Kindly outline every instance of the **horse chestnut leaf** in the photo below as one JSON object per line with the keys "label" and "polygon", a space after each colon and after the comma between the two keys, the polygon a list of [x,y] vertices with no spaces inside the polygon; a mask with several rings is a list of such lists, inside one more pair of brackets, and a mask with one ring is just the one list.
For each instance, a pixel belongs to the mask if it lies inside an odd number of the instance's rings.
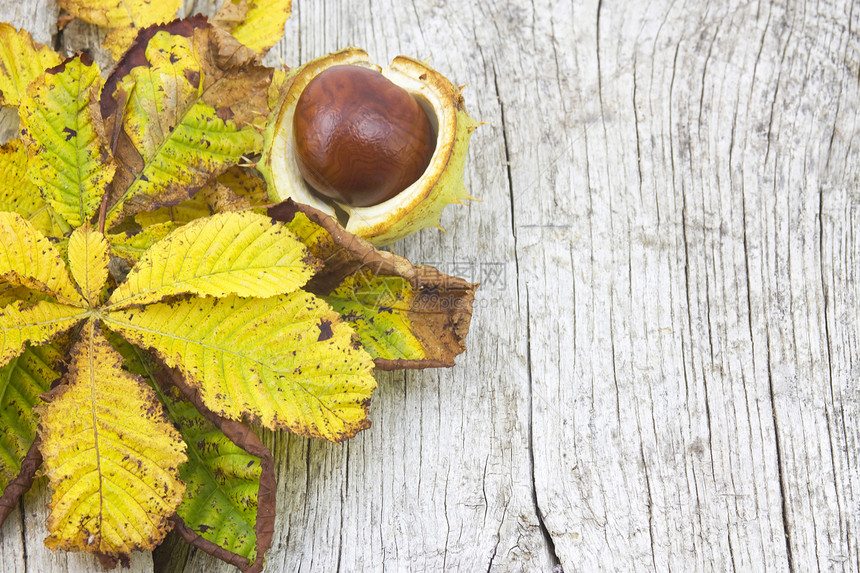
{"label": "horse chestnut leaf", "polygon": [[429,164],[435,149],[435,136],[427,114],[411,94],[375,70],[355,65],[337,65],[324,70],[308,83],[297,102],[293,122],[297,163],[304,180],[320,194],[352,207],[366,207],[379,204],[395,196],[420,178]]}

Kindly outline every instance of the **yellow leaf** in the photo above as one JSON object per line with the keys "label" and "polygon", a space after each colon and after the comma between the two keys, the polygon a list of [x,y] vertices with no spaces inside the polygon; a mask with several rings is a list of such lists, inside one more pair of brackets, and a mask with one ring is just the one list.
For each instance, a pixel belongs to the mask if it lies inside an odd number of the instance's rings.
{"label": "yellow leaf", "polygon": [[189,199],[175,205],[160,208],[153,211],[144,211],[136,214],[134,218],[136,223],[145,228],[154,225],[169,222],[181,224],[217,213],[244,210],[254,206],[269,204],[266,184],[263,179],[249,173],[249,170],[235,165],[219,176]]}
{"label": "yellow leaf", "polygon": [[318,268],[317,262],[291,231],[267,217],[250,212],[220,214],[193,221],[175,231],[149,249],[128,276],[126,282],[114,291],[108,302],[112,309],[151,303],[173,295],[184,293],[222,297],[231,294],[242,296],[267,297],[290,292],[302,286]]}
{"label": "yellow leaf", "polygon": [[246,46],[259,53],[265,53],[284,36],[284,26],[291,13],[291,6],[292,0],[225,0],[215,19],[215,24],[230,31],[232,35]]}
{"label": "yellow leaf", "polygon": [[39,408],[41,447],[45,469],[53,491],[47,524],[50,535],[44,542],[52,549],[83,550],[115,558],[126,557],[133,550],[153,549],[170,529],[169,519],[180,503],[186,486],[179,480],[178,466],[186,461],[185,445],[176,429],[168,422],[154,393],[142,379],[123,370],[120,357],[91,320],[84,327],[80,340],[72,350],[72,361],[64,381],[46,405]]}
{"label": "yellow leaf", "polygon": [[103,234],[93,230],[87,224],[75,230],[69,239],[68,258],[72,275],[79,286],[85,298],[91,306],[97,305],[99,296],[108,278],[108,263],[110,254],[107,242]]}
{"label": "yellow leaf", "polygon": [[349,253],[340,253],[344,250],[324,228],[310,220],[307,215],[301,212],[297,212],[291,221],[287,225],[299,238],[303,244],[305,244],[314,256],[327,262],[331,259],[335,259],[340,255]]}
{"label": "yellow leaf", "polygon": [[102,103],[107,113],[107,130],[121,132],[115,152],[118,168],[113,182],[107,218],[109,228],[127,216],[179,203],[247,155],[258,152],[262,144],[261,130],[268,112],[265,90],[273,73],[258,62],[255,54],[227,34],[207,26],[200,29],[201,22],[197,19],[177,23],[175,34],[162,30],[134,45],[106,85]]}
{"label": "yellow leaf", "polygon": [[61,63],[61,57],[50,48],[33,40],[29,33],[24,30],[17,31],[12,25],[0,21],[0,104],[7,106],[17,107],[21,96],[31,81],[40,75],[47,69]]}
{"label": "yellow leaf", "polygon": [[140,231],[135,233],[124,233],[108,234],[107,237],[112,253],[125,259],[133,263],[137,262],[148,249],[154,244],[167,236],[167,235],[178,226],[170,222],[150,224]]}
{"label": "yellow leaf", "polygon": [[140,29],[156,24],[173,20],[182,4],[182,0],[57,0],[59,5],[72,15],[87,22],[112,29],[105,40],[105,45],[115,59],[119,58],[131,44]]}
{"label": "yellow leaf", "polygon": [[0,279],[12,284],[28,287],[51,295],[60,302],[75,305],[82,305],[84,301],[69,278],[62,260],[55,247],[28,222],[16,213],[0,212]]}
{"label": "yellow leaf", "polygon": [[86,311],[80,308],[56,303],[49,301],[40,301],[31,306],[22,301],[18,301],[3,308],[0,312],[0,365],[5,364],[23,351],[25,343],[29,342],[35,346],[49,341],[62,332],[70,328],[86,316]]}
{"label": "yellow leaf", "polygon": [[353,332],[326,303],[302,290],[266,299],[229,297],[223,299],[192,298],[109,313],[103,318],[106,325],[139,346],[153,348],[164,362],[180,369],[187,381],[198,389],[205,405],[218,415],[232,419],[247,418],[271,429],[284,428],[301,435],[343,441],[368,426],[367,407],[376,384],[371,372],[373,364],[366,352],[352,341]]}
{"label": "yellow leaf", "polygon": [[110,184],[116,169],[105,136],[98,100],[102,81],[98,67],[84,55],[67,60],[64,65],[48,72],[33,81],[21,99],[21,115],[22,137],[30,146],[29,176],[55,210],[74,227],[78,227],[93,216]]}
{"label": "yellow leaf", "polygon": [[139,212],[133,217],[136,223],[144,228],[159,224],[172,223],[179,225],[214,214],[208,202],[204,189],[196,193],[191,198],[174,205],[163,207],[153,210]]}
{"label": "yellow leaf", "polygon": [[270,203],[267,187],[264,179],[256,171],[236,166],[231,168],[218,177],[217,181],[232,190],[236,195],[245,199],[252,205],[264,205]]}
{"label": "yellow leaf", "polygon": [[9,141],[0,148],[0,211],[8,211],[15,212],[29,220],[38,231],[47,236],[56,237],[62,237],[69,227],[67,223],[58,216],[42,197],[37,187],[31,183],[28,175],[29,167],[29,161],[27,149],[21,140],[14,139]]}
{"label": "yellow leaf", "polygon": [[27,303],[29,305],[39,301],[50,300],[49,296],[41,292],[30,289],[22,286],[5,283],[0,283],[0,308],[19,301]]}

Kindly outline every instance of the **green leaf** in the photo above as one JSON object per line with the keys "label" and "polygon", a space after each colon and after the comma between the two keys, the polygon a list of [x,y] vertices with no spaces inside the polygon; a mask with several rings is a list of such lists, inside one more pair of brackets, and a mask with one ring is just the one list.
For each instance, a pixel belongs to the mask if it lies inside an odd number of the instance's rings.
{"label": "green leaf", "polygon": [[69,228],[68,224],[45,202],[36,186],[31,183],[28,174],[30,168],[27,148],[21,140],[15,139],[9,141],[0,148],[0,211],[7,211],[17,213],[29,221],[42,234],[52,237],[62,237]]}
{"label": "green leaf", "polygon": [[55,247],[27,221],[16,213],[0,212],[0,279],[8,283],[34,289],[50,295],[61,302],[78,305],[82,305],[84,301],[71,281],[61,258]]}
{"label": "green leaf", "polygon": [[60,56],[50,48],[33,40],[29,33],[24,30],[17,31],[12,25],[0,21],[0,104],[13,107],[18,107],[21,95],[25,92],[30,82],[49,68],[60,64],[61,60]]}
{"label": "green leaf", "polygon": [[178,475],[178,466],[186,460],[184,443],[178,433],[166,419],[155,395],[146,383],[121,368],[121,358],[91,320],[85,325],[79,341],[72,350],[72,360],[63,384],[53,391],[47,404],[38,408],[43,463],[53,491],[47,525],[50,536],[44,541],[50,549],[84,550],[113,558],[127,558],[131,550],[153,549],[170,529],[169,519],[181,501],[185,488]]}
{"label": "green leaf", "polygon": [[144,377],[157,394],[169,417],[181,434],[187,446],[188,461],[180,466],[180,476],[188,488],[177,512],[187,526],[200,536],[250,561],[255,559],[257,507],[261,470],[260,460],[236,445],[220,430],[199,413],[192,403],[183,399],[177,388],[162,389],[156,380],[155,366],[141,349],[115,335],[109,338],[114,347],[121,353],[130,371]]}
{"label": "green leaf", "polygon": [[193,405],[186,401],[175,401],[170,409],[170,417],[178,426],[189,448],[189,461],[180,467],[180,476],[187,485],[187,493],[176,512],[188,526],[204,538],[252,561],[255,559],[257,500],[261,470],[260,461],[237,446],[212,424],[199,414]]}
{"label": "green leaf", "polygon": [[119,131],[115,153],[119,166],[113,184],[107,226],[112,226],[126,216],[181,202],[247,155],[257,152],[262,146],[261,129],[268,111],[266,89],[271,79],[271,70],[263,67],[254,54],[226,34],[212,29],[205,20],[192,19],[169,25],[135,44],[107,82],[101,108],[107,111],[108,131]]}
{"label": "green leaf", "polygon": [[29,170],[30,179],[56,211],[74,227],[78,227],[93,216],[110,184],[116,169],[108,147],[98,104],[98,99],[102,83],[99,69],[88,57],[76,56],[34,80],[21,100],[22,137],[30,144],[31,163]]}
{"label": "green leaf", "polygon": [[20,301],[9,305],[0,310],[0,365],[5,365],[13,358],[21,354],[26,343],[38,345],[49,341],[62,332],[72,327],[87,315],[86,311],[82,308],[60,304],[49,301],[41,301],[31,306],[27,306],[26,302]]}
{"label": "green leaf", "polygon": [[346,278],[343,283],[328,296],[323,297],[356,331],[362,344],[372,357],[391,360],[421,360],[426,357],[420,342],[412,332],[413,326],[409,316],[414,298],[410,283],[401,277],[393,276],[379,276],[365,269]]}
{"label": "green leaf", "polygon": [[306,283],[318,267],[317,261],[288,229],[265,216],[249,212],[219,214],[194,221],[174,231],[163,240],[152,246],[134,268],[122,285],[114,291],[108,302],[110,308],[114,309],[154,302],[169,296],[185,293],[222,297],[228,295],[267,297],[290,292]]}
{"label": "green leaf", "polygon": [[60,376],[52,367],[62,356],[55,345],[45,345],[37,347],[27,346],[22,354],[0,368],[0,492],[21,472],[21,462],[35,439],[37,425],[33,409],[40,401],[39,396],[49,390],[52,382]]}
{"label": "green leaf", "polygon": [[105,324],[139,346],[153,349],[166,364],[180,369],[188,383],[198,388],[204,404],[217,415],[236,420],[245,417],[270,429],[285,428],[301,435],[342,441],[370,425],[366,417],[370,396],[376,385],[371,373],[372,363],[369,356],[353,343],[351,330],[328,305],[308,293],[297,291],[290,294],[263,299],[249,299],[232,296],[221,299],[195,298],[108,313],[104,318]]}

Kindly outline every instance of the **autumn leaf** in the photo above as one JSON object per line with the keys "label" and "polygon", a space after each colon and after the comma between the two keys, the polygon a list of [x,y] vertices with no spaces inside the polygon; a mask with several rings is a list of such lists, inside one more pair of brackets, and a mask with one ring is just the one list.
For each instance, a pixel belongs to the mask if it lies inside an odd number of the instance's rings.
{"label": "autumn leaf", "polygon": [[44,200],[38,188],[30,182],[29,176],[30,168],[27,147],[20,139],[13,139],[0,147],[0,211],[16,212],[26,219],[41,233],[50,237],[59,237],[69,230],[69,226]]}
{"label": "autumn leaf", "polygon": [[261,127],[268,112],[266,92],[273,71],[261,65],[257,55],[224,32],[211,27],[204,18],[195,18],[148,29],[137,40],[106,82],[101,102],[107,132],[115,134],[117,167],[107,211],[109,228],[126,216],[181,202],[247,155],[255,153],[262,144]]}
{"label": "autumn leaf", "polygon": [[69,14],[111,29],[107,43],[115,56],[130,46],[106,80],[85,54],[65,60],[10,26],[0,24],[0,103],[20,107],[21,137],[0,147],[0,486],[0,523],[12,512],[42,466],[51,486],[48,547],[93,552],[108,566],[127,561],[130,550],[154,548],[172,526],[188,542],[246,571],[260,572],[274,531],[276,482],[273,457],[250,425],[339,442],[370,426],[368,404],[376,385],[372,369],[449,367],[463,350],[476,286],[378,250],[340,228],[332,218],[289,202],[269,209],[266,184],[251,167],[261,149],[266,121],[287,73],[262,66],[259,56],[282,37],[290,0],[226,0],[215,27],[202,17],[157,24],[174,16],[181,0],[58,0]]}
{"label": "autumn leaf", "polygon": [[376,385],[371,373],[372,364],[368,355],[352,343],[352,331],[326,303],[303,291],[262,299],[230,296],[223,298],[195,298],[106,313],[104,323],[136,345],[153,349],[165,363],[178,368],[189,383],[199,390],[203,403],[217,415],[236,420],[243,417],[270,429],[283,428],[301,435],[339,441],[349,438],[369,425],[366,417],[370,396]]}
{"label": "autumn leaf", "polygon": [[244,45],[259,53],[264,54],[284,36],[284,26],[291,13],[292,0],[225,0],[213,22],[228,31]]}
{"label": "autumn leaf", "polygon": [[71,304],[81,304],[83,300],[68,276],[63,262],[54,246],[27,221],[17,213],[0,212],[0,279],[8,283],[37,290],[53,297],[59,302]]}
{"label": "autumn leaf", "polygon": [[475,290],[477,286],[455,277],[448,276],[429,266],[415,266],[402,257],[376,249],[366,241],[351,234],[339,227],[333,218],[311,207],[288,201],[268,209],[271,217],[286,223],[315,256],[324,262],[323,270],[315,275],[304,288],[328,301],[355,329],[362,343],[374,359],[376,368],[386,370],[408,368],[448,367],[454,365],[454,358],[465,350],[465,338],[468,333]]}
{"label": "autumn leaf", "polygon": [[4,365],[23,352],[25,344],[29,343],[37,345],[48,342],[64,331],[69,329],[86,317],[81,308],[61,304],[49,301],[41,301],[31,306],[20,301],[3,308],[0,312],[0,365]]}
{"label": "autumn leaf", "polygon": [[[99,321],[137,345],[154,349],[169,366],[177,366],[201,400],[197,408],[238,419],[243,417],[309,435],[341,440],[368,426],[367,403],[374,386],[370,357],[353,343],[352,332],[324,302],[297,289],[317,270],[317,263],[290,230],[263,215],[243,211],[199,219],[181,227],[151,247],[128,278],[105,305],[98,307],[108,278],[109,248],[105,236],[85,225],[75,230],[67,243],[69,266],[77,287],[72,284],[55,249],[17,214],[0,213],[0,228],[27,238],[24,249],[8,249],[5,262],[9,277],[40,287],[46,296],[82,291],[71,305],[44,299],[31,303],[20,300],[0,310],[0,364],[22,353],[26,343],[41,344],[88,318],[74,348],[69,372],[41,412],[42,452],[54,492],[48,545],[54,547],[86,549],[109,559],[125,558],[131,549],[150,548],[159,541],[167,527],[164,521],[178,505],[183,489],[163,475],[177,464],[164,450],[177,451],[177,437],[156,426],[160,415],[146,392],[134,390],[143,380],[122,370],[121,359],[100,332]],[[246,469],[248,464],[224,466],[222,457],[212,457],[212,448],[234,451],[210,429],[211,448],[198,452],[187,479],[215,505],[201,505],[191,497],[180,513],[195,536],[212,537],[223,549],[250,564],[269,541],[260,536],[256,494],[247,488],[264,483],[260,473]],[[267,464],[267,492],[275,491],[271,457],[257,440],[237,437],[235,428],[228,440]],[[175,410],[176,399],[168,406],[177,423],[199,447],[203,423]],[[131,427],[145,427],[149,442],[132,432],[116,436],[119,420],[133,420]],[[207,321],[178,316],[164,320],[163,311],[181,313],[190,308],[202,309]],[[229,517],[230,525],[207,530],[212,512]],[[164,340],[185,339],[186,348],[164,349]],[[196,378],[214,361],[222,363],[219,372]],[[250,393],[237,389],[235,374],[243,378]],[[53,283],[42,284],[46,268],[52,268]],[[164,493],[142,500],[141,495],[154,488]],[[69,421],[71,411],[83,413],[83,422]],[[63,443],[64,435],[89,437]],[[1,498],[0,514],[6,512],[9,499]],[[151,467],[140,457],[169,466]],[[212,397],[212,410],[203,404]]]}
{"label": "autumn leaf", "polygon": [[155,24],[173,20],[182,4],[182,0],[57,0],[58,4],[73,16],[93,24],[110,29],[104,44],[114,58],[118,59],[131,44],[139,30]]}
{"label": "autumn leaf", "polygon": [[187,485],[186,494],[177,510],[178,531],[193,545],[245,570],[270,547],[274,518],[275,475],[273,457],[249,427],[217,418],[203,406],[194,394],[188,400],[182,395],[186,392],[193,394],[193,389],[159,368],[157,363],[144,351],[115,335],[109,341],[122,355],[130,371],[145,378],[157,394],[171,421],[180,432],[187,446],[188,460],[180,466],[180,477]]}
{"label": "autumn leaf", "polygon": [[250,173],[250,169],[234,166],[217,177],[190,198],[175,205],[159,208],[155,210],[137,213],[134,218],[135,222],[146,230],[151,226],[168,223],[184,224],[213,214],[244,210],[269,203],[266,185],[263,179]]}
{"label": "autumn leaf", "polygon": [[116,233],[109,233],[106,237],[112,253],[127,260],[131,263],[136,263],[151,246],[165,237],[178,226],[171,221],[160,223],[155,223],[140,230],[128,231]]}
{"label": "autumn leaf", "polygon": [[413,325],[409,315],[414,299],[414,295],[410,283],[401,277],[381,276],[375,274],[370,269],[364,268],[345,278],[341,284],[328,295],[322,297],[351,324],[356,331],[364,347],[372,357],[379,359],[398,360],[424,360],[425,352],[420,342],[413,333]]}
{"label": "autumn leaf", "polygon": [[61,60],[60,56],[50,48],[33,40],[29,33],[23,30],[18,31],[12,25],[0,21],[0,104],[5,106],[18,107],[21,96],[26,90],[31,81],[43,73],[46,69],[60,64]]}
{"label": "autumn leaf", "polygon": [[187,526],[204,538],[253,562],[256,557],[256,534],[257,504],[261,472],[260,460],[237,446],[218,429],[198,412],[194,405],[175,396],[170,398],[164,397],[171,405],[171,418],[180,430],[186,443],[193,445],[189,450],[189,462],[180,467],[180,476],[188,485],[188,494],[178,508],[177,513]]}
{"label": "autumn leaf", "polygon": [[75,230],[69,239],[68,254],[69,264],[73,277],[79,286],[84,297],[90,306],[96,306],[99,301],[99,296],[108,278],[108,265],[110,254],[108,245],[104,235],[91,229],[88,224]]}
{"label": "autumn leaf", "polygon": [[126,556],[134,549],[153,549],[169,530],[169,519],[181,501],[185,487],[178,477],[178,466],[186,460],[185,445],[177,431],[166,420],[153,391],[138,377],[121,369],[121,357],[110,345],[93,321],[88,321],[72,351],[72,360],[63,384],[50,394],[48,405],[39,407],[41,448],[45,469],[53,491],[47,525],[50,533],[45,543],[51,549],[84,550],[114,558]]}
{"label": "autumn leaf", "polygon": [[40,401],[39,396],[49,390],[52,381],[60,377],[53,365],[61,358],[60,349],[54,345],[45,345],[36,347],[27,346],[22,353],[0,368],[0,492],[21,472],[21,463],[36,436],[36,419],[32,410]]}
{"label": "autumn leaf", "polygon": [[252,169],[240,167],[233,167],[228,170],[218,177],[216,181],[221,184],[230,189],[235,195],[244,199],[251,205],[264,205],[270,203],[265,181],[257,171]]}
{"label": "autumn leaf", "polygon": [[101,77],[98,67],[86,56],[77,56],[48,71],[34,80],[21,100],[20,108],[22,135],[29,145],[31,158],[29,168],[30,179],[57,213],[75,228],[91,218],[98,208],[102,197],[110,185],[115,169],[103,129],[98,101],[101,87]]}
{"label": "autumn leaf", "polygon": [[165,239],[153,245],[135,267],[124,284],[114,291],[108,302],[108,309],[117,309],[159,301],[166,297],[184,293],[221,297],[229,295],[267,297],[290,292],[304,285],[318,268],[318,263],[296,237],[285,226],[275,224],[267,217],[250,212],[217,215],[194,221],[176,230]]}

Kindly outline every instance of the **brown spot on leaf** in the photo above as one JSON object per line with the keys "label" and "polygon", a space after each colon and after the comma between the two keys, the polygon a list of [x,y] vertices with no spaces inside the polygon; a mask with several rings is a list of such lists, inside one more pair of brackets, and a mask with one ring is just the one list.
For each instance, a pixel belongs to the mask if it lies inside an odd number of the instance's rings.
{"label": "brown spot on leaf", "polygon": [[217,109],[216,112],[217,117],[223,121],[228,121],[232,119],[234,115],[232,110],[226,106],[222,106]]}
{"label": "brown spot on leaf", "polygon": [[[189,83],[196,89],[199,88],[200,79],[200,75],[199,71],[193,70],[186,70],[184,74]],[[171,58],[175,56],[172,55]]]}
{"label": "brown spot on leaf", "polygon": [[333,337],[332,322],[325,319],[321,319],[318,325],[320,332],[317,341],[319,342],[327,340]]}

